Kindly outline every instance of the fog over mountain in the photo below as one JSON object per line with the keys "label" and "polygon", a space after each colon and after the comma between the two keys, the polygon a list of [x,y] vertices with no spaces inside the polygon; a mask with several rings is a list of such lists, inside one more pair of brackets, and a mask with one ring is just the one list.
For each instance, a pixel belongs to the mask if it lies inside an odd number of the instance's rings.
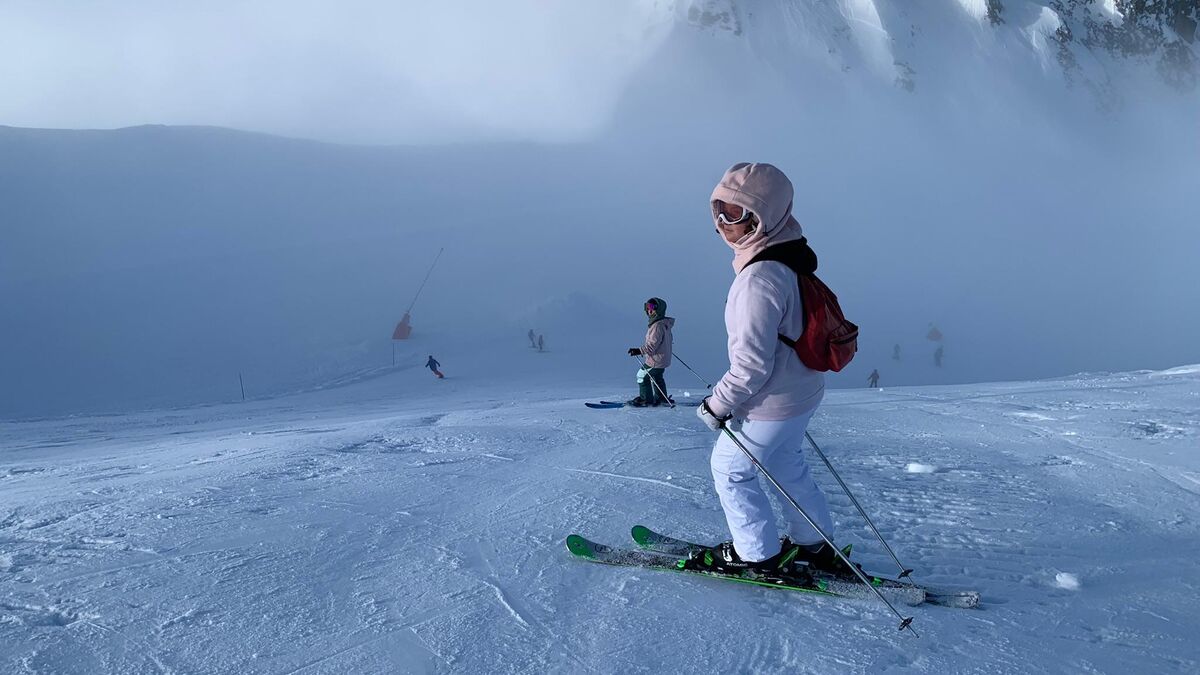
{"label": "fog over mountain", "polygon": [[[237,399],[239,371],[253,397],[391,366],[391,333],[440,247],[447,249],[413,313],[414,338],[399,345],[398,366],[409,367],[433,351],[445,365],[470,362],[474,378],[503,377],[528,328],[544,332],[552,350],[576,354],[580,369],[564,376],[625,381],[633,376],[625,351],[645,331],[639,303],[653,294],[668,299],[679,354],[711,380],[725,368],[721,312],[731,273],[728,250],[713,231],[706,198],[725,168],[737,161],[770,161],[788,173],[796,187],[795,211],[822,263],[819,271],[863,330],[859,357],[831,385],[859,387],[876,367],[885,385],[1047,377],[1085,371],[1157,368],[1196,361],[1200,334],[1196,186],[1200,184],[1195,8],[1184,3],[1072,2],[736,2],[730,0],[537,10],[541,2],[456,10],[352,3],[336,13],[294,8],[272,21],[252,8],[201,16],[196,9],[68,10],[65,3],[11,3],[0,12],[0,173],[0,419]],[[946,336],[944,366],[932,365],[931,322]],[[236,20],[238,40],[208,40]],[[693,376],[672,371],[679,387]]]}
{"label": "fog over mountain", "polygon": [[983,92],[1006,104],[1013,94],[1040,97],[1069,86],[1106,108],[1116,108],[1164,88],[1195,97],[1200,68],[1195,41],[1200,8],[1190,0],[938,0],[916,3],[893,0],[616,0],[600,3],[524,1],[453,3],[347,1],[329,5],[268,0],[249,4],[224,0],[194,5],[134,0],[116,5],[83,5],[65,0],[13,0],[0,7],[0,120],[11,126],[85,128],[158,124],[222,126],[341,142],[374,143],[461,142],[465,140],[588,140],[609,127],[612,108],[628,98],[627,83],[650,68],[684,80],[707,77],[701,62],[664,67],[663,58],[700,33],[707,56],[773,71],[771,85],[797,89],[823,83],[837,89],[892,86],[927,95],[942,91],[964,107]]}

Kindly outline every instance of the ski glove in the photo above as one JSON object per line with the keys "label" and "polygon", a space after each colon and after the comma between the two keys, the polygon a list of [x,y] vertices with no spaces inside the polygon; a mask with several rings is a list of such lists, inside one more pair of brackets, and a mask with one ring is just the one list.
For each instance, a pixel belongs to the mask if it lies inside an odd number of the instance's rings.
{"label": "ski glove", "polygon": [[731,415],[720,417],[715,416],[710,409],[708,405],[709,396],[705,398],[697,408],[697,416],[711,431],[720,431],[730,419]]}
{"label": "ski glove", "polygon": [[628,349],[628,354],[631,356],[640,356],[642,353],[640,349],[636,347]]}

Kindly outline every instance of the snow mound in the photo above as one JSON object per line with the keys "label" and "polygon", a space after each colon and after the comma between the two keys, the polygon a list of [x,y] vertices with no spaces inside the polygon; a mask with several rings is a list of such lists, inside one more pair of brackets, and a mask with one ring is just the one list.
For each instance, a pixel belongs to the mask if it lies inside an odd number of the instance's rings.
{"label": "snow mound", "polygon": [[1081,585],[1079,579],[1075,574],[1064,572],[1058,572],[1055,577],[1055,586],[1062,589],[1074,591],[1079,590]]}
{"label": "snow mound", "polygon": [[906,472],[924,474],[933,473],[937,471],[937,467],[932,465],[917,463],[911,463],[911,462],[906,465]]}

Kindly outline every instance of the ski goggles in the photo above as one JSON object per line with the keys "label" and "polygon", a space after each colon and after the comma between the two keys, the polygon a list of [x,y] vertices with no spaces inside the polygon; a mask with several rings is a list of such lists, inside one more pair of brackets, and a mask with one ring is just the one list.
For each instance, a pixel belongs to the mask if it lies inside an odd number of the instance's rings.
{"label": "ski goggles", "polygon": [[718,225],[735,225],[748,221],[753,216],[750,210],[738,205],[715,200],[712,204],[714,218]]}

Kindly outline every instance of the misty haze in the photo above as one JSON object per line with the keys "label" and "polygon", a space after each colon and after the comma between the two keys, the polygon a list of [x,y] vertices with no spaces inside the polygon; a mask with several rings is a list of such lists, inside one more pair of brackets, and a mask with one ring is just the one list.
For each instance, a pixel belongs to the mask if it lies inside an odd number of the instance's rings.
{"label": "misty haze", "polygon": [[[1195,1],[881,0],[620,0],[616,2],[310,3],[99,4],[17,0],[0,6],[0,587],[0,670],[18,672],[660,672],[1101,671],[1182,672],[1197,668],[1193,587],[1121,592],[1129,575],[1183,580],[1195,572],[1200,484],[1200,221],[1200,6]],[[846,602],[578,563],[561,546],[576,530],[614,544],[637,522],[711,543],[731,538],[713,439],[695,411],[718,414],[737,363],[733,247],[713,189],[738,162],[777,166],[792,186],[791,212],[858,339],[850,365],[826,373],[809,430],[928,595],[903,611],[929,641],[896,636],[889,609],[869,594]],[[804,452],[840,534],[868,569],[895,574],[891,556],[808,445]],[[652,376],[655,314],[647,299],[665,303],[672,340],[662,393]],[[943,587],[972,596],[972,610],[947,607]],[[727,420],[776,419],[734,406]],[[771,229],[747,208],[750,235]],[[1132,606],[1169,620],[1128,618]]]}
{"label": "misty haze", "polygon": [[[302,50],[302,71],[277,62],[266,43],[209,43],[203,28],[239,17],[271,38],[284,31],[277,13],[191,16],[184,11],[54,15],[54,4],[3,9],[4,25],[32,27],[7,48],[26,66],[10,79],[0,118],[30,127],[132,125],[112,131],[16,128],[0,130],[4,233],[3,418],[231,400],[241,371],[254,396],[307,387],[337,376],[391,364],[390,334],[439,247],[447,251],[415,313],[416,339],[479,356],[479,377],[519,346],[530,314],[573,295],[606,308],[592,323],[570,322],[553,340],[579,360],[604,362],[589,336],[610,335],[620,344],[635,336],[639,302],[652,294],[667,298],[680,321],[680,347],[715,378],[724,358],[721,312],[729,275],[707,208],[708,191],[726,167],[741,160],[779,165],[795,182],[795,214],[820,260],[820,271],[861,329],[860,355],[830,386],[860,386],[874,368],[888,385],[1006,380],[1169,366],[1195,360],[1199,334],[1195,188],[1199,178],[1195,87],[1171,86],[1146,62],[1078,48],[1095,72],[1056,71],[1062,54],[1021,10],[994,26],[949,2],[934,12],[849,2],[842,13],[713,2],[684,7],[538,11],[538,2],[472,12],[383,10],[382,20],[430,26],[417,45],[367,26],[370,5],[358,3],[336,21],[364,31],[361,44],[337,32],[333,45]],[[878,44],[863,21],[926,24],[931,35]],[[92,22],[106,26],[64,50],[17,50],[34,35],[74,36]],[[362,69],[323,50],[345,44],[345,59],[394,44],[397,58]],[[248,74],[289,90],[224,100],[198,91],[241,92]],[[431,78],[440,71],[458,92],[452,99],[395,83]],[[519,44],[495,36],[553,20],[561,27]],[[478,39],[467,53],[431,47],[456,28]],[[431,102],[458,105],[462,115],[413,116]],[[86,60],[105,74],[84,88],[73,78]],[[295,30],[314,30],[322,15],[290,11]],[[934,366],[930,323],[945,336],[943,366]],[[194,72],[206,51],[238,65]],[[496,115],[451,129],[445,124],[491,106]],[[232,123],[258,133],[187,126],[162,125]],[[530,77],[515,100],[511,63]],[[360,125],[365,110],[392,120],[389,125]],[[61,77],[28,78],[36,66]],[[145,44],[144,55],[114,49]]]}

